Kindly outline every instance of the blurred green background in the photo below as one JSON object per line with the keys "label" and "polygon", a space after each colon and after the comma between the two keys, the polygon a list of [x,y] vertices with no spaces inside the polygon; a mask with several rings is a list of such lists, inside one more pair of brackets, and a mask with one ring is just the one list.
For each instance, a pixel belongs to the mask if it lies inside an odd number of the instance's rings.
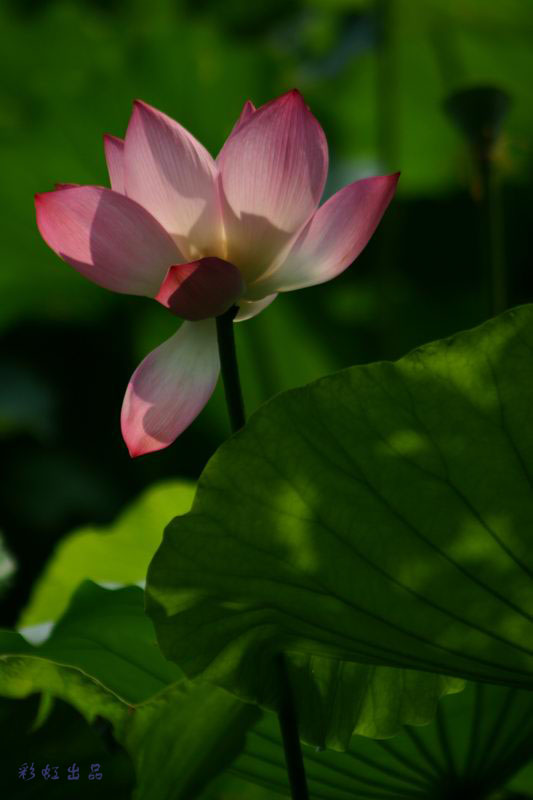
{"label": "blurred green background", "polygon": [[[357,263],[332,283],[281,297],[259,317],[238,327],[237,336],[245,398],[249,413],[271,395],[355,363],[398,357],[415,346],[477,324],[488,316],[479,239],[479,177],[466,140],[443,109],[444,100],[457,90],[490,85],[509,93],[510,107],[492,154],[501,202],[510,305],[531,301],[533,286],[531,271],[533,5],[523,0],[268,0],[151,0],[5,0],[0,6],[0,204],[3,219],[0,241],[0,437],[3,471],[0,486],[0,528],[9,557],[3,565],[2,625],[14,625],[54,545],[76,525],[109,523],[143,488],[169,477],[195,478],[228,431],[221,386],[197,421],[166,451],[131,461],[120,436],[119,413],[127,381],[142,357],[173,332],[176,321],[153,301],[113,294],[90,284],[48,250],[36,230],[33,193],[51,190],[56,181],[107,185],[101,134],[124,135],[133,99],[140,97],[177,119],[216,155],[248,97],[258,105],[297,86],[325,129],[331,153],[327,195],[356,178],[402,170],[398,193],[380,228]],[[15,713],[11,702],[3,716]]]}

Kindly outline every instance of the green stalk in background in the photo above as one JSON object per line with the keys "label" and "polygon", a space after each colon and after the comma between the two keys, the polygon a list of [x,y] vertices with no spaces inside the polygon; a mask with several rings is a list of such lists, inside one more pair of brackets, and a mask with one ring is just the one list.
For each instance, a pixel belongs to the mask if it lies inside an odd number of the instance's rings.
{"label": "green stalk in background", "polygon": [[[400,81],[398,75],[398,55],[394,32],[395,18],[397,11],[395,0],[375,0],[373,12],[375,29],[375,116],[377,151],[380,169],[383,173],[394,172],[400,168],[398,130]],[[400,324],[398,312],[398,297],[402,295],[403,280],[391,266],[396,261],[396,249],[400,227],[399,210],[397,206],[385,221],[385,230],[380,233],[377,255],[376,275],[379,300],[380,326],[379,332],[380,344],[380,358],[391,358],[401,355],[397,350],[397,331]]]}
{"label": "green stalk in background", "polygon": [[495,149],[510,102],[509,94],[499,89],[488,85],[459,91],[449,96],[445,103],[445,109],[468,141],[473,160],[477,184],[473,193],[479,209],[480,247],[489,316],[494,316],[504,311],[508,305],[507,273],[504,255],[504,240],[501,196],[495,164]]}

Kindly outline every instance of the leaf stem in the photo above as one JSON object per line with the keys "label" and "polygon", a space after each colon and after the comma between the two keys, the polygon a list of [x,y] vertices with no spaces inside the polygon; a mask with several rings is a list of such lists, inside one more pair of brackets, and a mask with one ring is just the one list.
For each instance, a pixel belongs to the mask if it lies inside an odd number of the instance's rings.
{"label": "leaf stem", "polygon": [[280,681],[281,695],[278,717],[282,739],[292,800],[308,800],[309,796],[302,751],[299,737],[297,717],[284,654],[280,653],[276,659]]}
{"label": "leaf stem", "polygon": [[[303,758],[299,736],[296,711],[284,655],[280,653],[276,659],[280,689],[280,708],[278,716],[283,743],[288,776],[292,800],[305,800],[309,798]],[[233,329],[234,319],[238,309],[235,305],[216,319],[218,346],[226,401],[232,434],[245,425],[245,412],[240,382]]]}

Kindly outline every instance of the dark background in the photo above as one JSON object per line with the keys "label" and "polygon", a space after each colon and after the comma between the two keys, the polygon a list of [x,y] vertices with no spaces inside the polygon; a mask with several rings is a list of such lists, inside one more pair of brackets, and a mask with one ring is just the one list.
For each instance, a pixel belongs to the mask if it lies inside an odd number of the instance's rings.
{"label": "dark background", "polygon": [[[486,230],[479,208],[483,187],[470,140],[444,109],[445,99],[462,90],[488,86],[505,92],[509,102],[506,115],[489,92],[474,113],[468,95],[461,120],[486,143],[494,135],[490,156],[502,226],[501,245],[506,268],[509,306],[531,301],[533,286],[531,273],[533,5],[520,0],[319,0],[248,2],[244,0],[180,0],[124,1],[11,0],[0,5],[0,209],[0,445],[1,449],[0,528],[10,559],[5,561],[2,598],[1,625],[14,625],[55,542],[80,524],[110,522],[143,488],[171,475],[195,479],[229,430],[220,385],[206,410],[170,449],[132,461],[120,436],[119,413],[128,379],[142,357],[175,331],[175,320],[151,300],[115,295],[89,283],[49,251],[36,230],[33,193],[51,190],[56,181],[107,185],[101,134],[124,135],[134,97],[142,98],[177,119],[216,155],[248,97],[258,105],[297,86],[325,129],[331,151],[327,196],[356,178],[402,170],[398,193],[380,228],[357,263],[334,282],[279,297],[261,316],[238,327],[237,336],[246,403],[249,413],[271,395],[351,364],[398,357],[418,345],[479,323],[490,315],[481,242]],[[68,727],[101,743],[100,733],[86,730],[75,714],[60,704],[51,721],[59,741]],[[21,737],[35,710],[34,699],[20,703],[2,701],[6,721],[16,716]]]}

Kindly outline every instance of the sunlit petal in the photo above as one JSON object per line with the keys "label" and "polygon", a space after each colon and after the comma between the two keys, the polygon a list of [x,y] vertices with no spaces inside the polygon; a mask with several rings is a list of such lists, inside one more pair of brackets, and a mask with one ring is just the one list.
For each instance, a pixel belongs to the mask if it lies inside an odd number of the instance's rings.
{"label": "sunlit petal", "polygon": [[113,190],[123,194],[124,192],[124,141],[117,137],[106,134],[104,136],[104,148],[106,160],[111,186]]}
{"label": "sunlit petal", "polygon": [[326,282],[337,276],[355,260],[371,238],[394,194],[399,176],[397,172],[392,175],[363,179],[343,188],[319,208],[298,238],[280,267],[250,288],[250,292],[288,291]]}
{"label": "sunlit petal", "polygon": [[309,218],[316,208],[322,194],[327,172],[328,156],[325,135],[318,122],[308,109],[298,91],[292,91],[254,111],[230,136],[219,156],[221,198],[227,242],[227,258],[241,269],[247,282],[253,280],[269,265],[282,248]]}
{"label": "sunlit petal", "polygon": [[140,101],[136,101],[125,139],[125,192],[149,211],[173,237],[188,261],[202,255],[218,255],[222,236],[220,213],[216,185],[217,168],[213,159],[207,151],[192,135],[176,122],[161,112]]}
{"label": "sunlit petal", "polygon": [[174,242],[157,221],[144,209],[132,200],[111,190],[99,187],[83,186],[65,188],[52,192],[36,195],[35,199],[39,231],[49,246],[62,258],[91,281],[116,292],[152,296],[156,294],[169,266],[182,258]]}
{"label": "sunlit petal", "polygon": [[137,456],[167,447],[187,428],[205,406],[215,387],[219,371],[219,362],[215,320],[208,320],[200,322],[184,322],[177,333],[149,354],[141,363],[132,376],[125,395],[121,416],[122,433],[131,456]]}
{"label": "sunlit petal", "polygon": [[234,321],[237,322],[245,321],[254,317],[260,313],[272,303],[277,298],[277,293],[275,293],[265,297],[260,300],[254,301],[242,300],[238,302],[239,310]]}

